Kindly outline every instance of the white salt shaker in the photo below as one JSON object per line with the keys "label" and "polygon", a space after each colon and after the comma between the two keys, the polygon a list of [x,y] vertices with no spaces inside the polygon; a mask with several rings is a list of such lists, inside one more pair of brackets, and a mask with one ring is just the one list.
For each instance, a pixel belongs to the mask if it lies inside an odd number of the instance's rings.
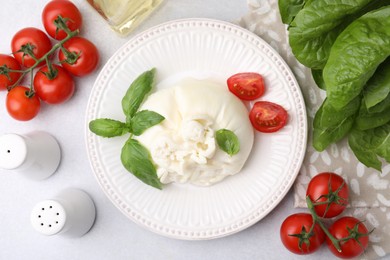
{"label": "white salt shaker", "polygon": [[95,220],[96,212],[94,202],[87,193],[79,189],[69,188],[59,193],[55,198],[39,202],[33,209],[31,215],[31,223],[35,230],[45,235],[51,236],[57,234],[69,237],[80,237],[87,233],[91,228]]}
{"label": "white salt shaker", "polygon": [[0,136],[0,168],[8,170],[14,170],[31,179],[38,180],[46,179],[54,173],[57,169],[61,159],[61,154],[60,147],[56,139],[48,133],[41,131],[34,131],[24,135],[20,135],[12,133]]}

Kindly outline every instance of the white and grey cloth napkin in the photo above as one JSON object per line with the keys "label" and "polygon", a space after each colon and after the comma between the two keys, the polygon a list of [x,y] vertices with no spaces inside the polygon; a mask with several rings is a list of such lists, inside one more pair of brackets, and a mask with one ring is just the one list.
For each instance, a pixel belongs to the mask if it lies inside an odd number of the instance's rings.
{"label": "white and grey cloth napkin", "polygon": [[325,96],[325,92],[317,87],[311,76],[310,70],[299,63],[293,55],[289,46],[286,27],[281,20],[278,8],[278,0],[247,0],[251,11],[239,20],[239,25],[253,32],[269,43],[284,59],[288,64],[295,75],[300,86],[305,100],[308,116],[309,134],[306,155],[300,172],[294,186],[294,207],[306,207],[305,198],[307,184],[314,175],[326,171],[336,172],[346,179],[350,189],[350,206],[343,214],[353,216],[364,221],[369,230],[375,228],[369,239],[369,247],[359,259],[376,259],[390,255],[390,164],[384,164],[382,173],[366,167],[358,161],[348,146],[346,140],[332,145],[324,152],[317,152],[312,146],[312,123],[315,113],[321,104]]}

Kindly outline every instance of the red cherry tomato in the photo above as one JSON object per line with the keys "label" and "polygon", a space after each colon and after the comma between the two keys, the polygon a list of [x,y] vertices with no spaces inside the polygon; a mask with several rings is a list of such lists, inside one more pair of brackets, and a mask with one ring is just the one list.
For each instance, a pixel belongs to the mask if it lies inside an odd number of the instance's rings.
{"label": "red cherry tomato", "polygon": [[[88,40],[84,38],[80,37],[74,37],[64,43],[64,48],[70,52],[66,55],[62,49],[59,53],[59,59],[62,63],[63,67],[72,74],[76,76],[83,76],[88,74],[94,71],[98,65],[99,59],[99,54],[98,50],[94,44]],[[67,55],[71,55],[68,58]]]}
{"label": "red cherry tomato", "polygon": [[29,88],[22,86],[16,86],[9,91],[6,98],[6,108],[10,116],[17,120],[26,121],[30,120],[35,117],[38,113],[40,109],[40,101],[38,97],[34,94],[30,96],[29,93],[30,92]]}
{"label": "red cherry tomato", "polygon": [[287,111],[281,106],[277,104],[271,102],[265,101],[259,101],[254,104],[251,110],[249,116],[252,124],[255,129],[261,132],[268,133],[275,132],[285,126],[287,121],[288,117]]}
{"label": "red cherry tomato", "polygon": [[55,39],[60,40],[64,39],[67,35],[65,31],[61,29],[57,30],[57,27],[55,23],[56,19],[60,16],[66,20],[65,25],[71,30],[69,31],[74,31],[81,28],[82,22],[82,16],[79,10],[71,1],[65,0],[51,0],[44,8],[42,14],[42,21],[46,31],[51,37]]}
{"label": "red cherry tomato", "polygon": [[[31,56],[19,51],[22,49],[30,49],[37,60],[41,58],[49,51],[50,51],[52,46],[50,40],[46,34],[42,31],[36,28],[29,27],[21,30],[16,33],[13,38],[11,42],[11,46],[12,52],[16,60],[22,65],[26,67],[32,67],[36,62]],[[40,66],[44,64],[44,60],[38,65]]]}
{"label": "red cherry tomato", "polygon": [[0,54],[0,90],[4,90],[16,83],[19,78],[21,75],[21,73],[15,72],[10,72],[7,70],[20,70],[21,68],[18,62],[12,57],[8,55]]}
{"label": "red cherry tomato", "polygon": [[328,229],[331,234],[337,239],[342,239],[351,236],[351,235],[356,237],[356,239],[352,238],[346,241],[340,242],[341,252],[337,251],[337,250],[329,238],[327,236],[327,245],[331,252],[336,256],[340,258],[353,258],[358,256],[362,254],[367,247],[369,239],[368,236],[369,233],[366,227],[362,222],[357,219],[353,217],[342,217],[332,224],[332,226]]}
{"label": "red cherry tomato", "polygon": [[265,90],[263,77],[260,74],[251,72],[246,72],[244,73],[239,73],[232,76],[228,78],[227,83],[229,90],[235,95],[242,100],[254,100],[258,98],[263,95]]}
{"label": "red cherry tomato", "polygon": [[[280,235],[282,242],[287,249],[293,253],[302,255],[312,253],[319,249],[325,240],[325,234],[321,228],[317,223],[311,232],[310,231],[313,224],[313,219],[311,215],[307,213],[298,213],[288,216],[284,221],[281,226],[280,231]],[[302,235],[302,238],[298,237]]]}
{"label": "red cherry tomato", "polygon": [[340,176],[334,173],[329,172],[325,172],[317,175],[312,178],[308,185],[307,191],[307,195],[311,199],[313,203],[323,203],[328,200],[329,204],[316,205],[314,209],[318,216],[326,218],[331,218],[336,216],[343,212],[346,207],[348,203],[349,191],[348,187],[344,179]]}
{"label": "red cherry tomato", "polygon": [[57,70],[56,74],[53,78],[49,78],[45,73],[48,73],[49,70],[47,66],[42,67],[36,74],[34,78],[34,88],[38,97],[44,101],[49,104],[59,104],[64,102],[68,100],[73,94],[75,89],[75,85],[73,80],[69,73],[64,69],[60,66],[54,65],[52,66]]}

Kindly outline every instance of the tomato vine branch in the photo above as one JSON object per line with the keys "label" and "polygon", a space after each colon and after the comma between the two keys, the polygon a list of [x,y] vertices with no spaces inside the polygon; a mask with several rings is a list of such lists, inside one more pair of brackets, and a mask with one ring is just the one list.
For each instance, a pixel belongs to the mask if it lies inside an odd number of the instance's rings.
{"label": "tomato vine branch", "polygon": [[[16,70],[18,71],[8,70],[11,72],[17,72],[21,73],[20,77],[18,79],[12,86],[8,87],[8,91],[9,91],[18,85],[26,75],[26,74],[30,73],[32,74],[35,68],[39,66],[41,62],[49,60],[47,59],[60,48],[62,48],[63,44],[70,39],[79,34],[79,30],[70,31],[68,28],[66,31],[67,35],[64,39],[58,42],[54,45],[52,47],[47,53],[40,58],[38,59],[33,55],[28,54],[35,60],[35,64],[25,70]],[[34,93],[32,84],[33,80],[31,77],[30,90],[30,92]]]}
{"label": "tomato vine branch", "polygon": [[315,212],[313,203],[308,195],[307,197],[306,195],[306,202],[309,210],[313,218],[313,226],[317,223],[328,237],[331,241],[335,247],[338,252],[341,252],[341,248],[339,242],[339,240],[337,239],[331,234]]}

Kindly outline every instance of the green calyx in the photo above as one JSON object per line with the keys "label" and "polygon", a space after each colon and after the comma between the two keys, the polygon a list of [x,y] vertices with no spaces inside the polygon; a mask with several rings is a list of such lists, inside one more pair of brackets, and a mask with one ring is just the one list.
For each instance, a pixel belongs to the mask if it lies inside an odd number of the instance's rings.
{"label": "green calyx", "polygon": [[[342,206],[346,206],[348,202],[348,200],[344,198],[339,196],[339,193],[344,186],[345,184],[345,182],[344,182],[334,191],[333,191],[331,186],[331,182],[329,179],[328,186],[328,193],[324,195],[322,195],[313,203],[314,207],[319,205],[323,205],[326,204],[326,208],[322,217],[325,217],[332,204],[337,204]],[[327,199],[325,201],[317,202],[318,201],[323,198]]]}
{"label": "green calyx", "polygon": [[313,223],[313,225],[309,231],[307,233],[305,226],[302,226],[301,232],[297,234],[289,234],[289,236],[297,237],[299,240],[298,244],[298,248],[303,252],[303,250],[302,245],[305,244],[308,249],[310,246],[310,238],[314,235],[313,230],[315,223]]}
{"label": "green calyx", "polygon": [[354,240],[355,241],[363,248],[364,248],[359,239],[359,238],[368,236],[375,230],[373,229],[367,233],[363,233],[359,232],[359,226],[362,222],[363,221],[356,223],[352,229],[348,227],[346,227],[347,230],[349,234],[348,236],[339,240],[340,245],[341,244],[345,243],[350,240]]}
{"label": "green calyx", "polygon": [[64,54],[66,58],[66,59],[61,62],[63,63],[67,63],[71,65],[75,64],[80,56],[81,56],[81,52],[77,53],[78,52],[72,52],[67,49],[63,47],[62,46],[61,50]]}
{"label": "green calyx", "polygon": [[131,173],[141,181],[157,189],[162,189],[162,184],[158,178],[157,171],[152,158],[148,149],[142,145],[139,141],[133,138],[134,134],[136,136],[140,135],[149,128],[162,122],[165,118],[161,115],[153,111],[145,110],[139,111],[141,105],[144,100],[149,94],[153,87],[155,68],[146,71],[137,77],[131,84],[122,100],[122,109],[126,118],[126,122],[122,122],[117,120],[106,118],[100,118],[92,120],[89,124],[90,131],[99,136],[109,138],[119,136],[129,133],[131,134],[122,148],[121,153],[121,161],[126,170]]}

